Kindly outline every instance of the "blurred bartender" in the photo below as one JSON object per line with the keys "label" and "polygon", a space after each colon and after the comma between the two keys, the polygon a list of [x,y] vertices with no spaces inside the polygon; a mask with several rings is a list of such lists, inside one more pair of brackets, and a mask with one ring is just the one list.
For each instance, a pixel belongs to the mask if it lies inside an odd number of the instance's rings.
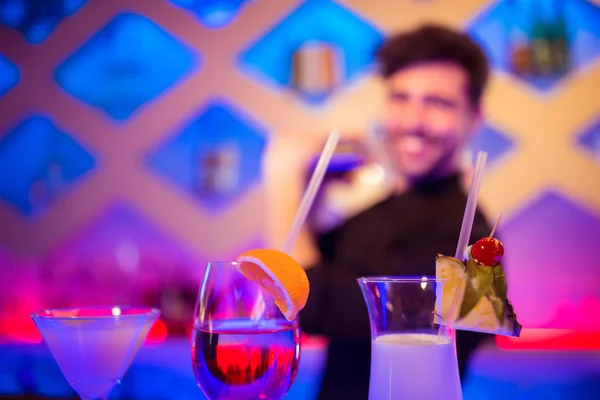
{"label": "blurred bartender", "polygon": [[[466,201],[462,163],[469,141],[482,122],[481,101],[488,77],[488,63],[483,50],[465,34],[445,27],[428,25],[390,37],[377,52],[377,60],[386,89],[385,105],[381,126],[380,147],[385,148],[393,178],[390,192],[372,192],[371,204],[347,213],[343,221],[329,223],[328,229],[307,229],[301,233],[294,255],[307,269],[311,290],[307,306],[300,315],[300,322],[304,332],[326,336],[329,340],[328,356],[319,399],[336,400],[367,399],[370,369],[370,334],[367,310],[356,279],[361,276],[392,275],[435,275],[435,257],[437,253],[454,254],[457,243]],[[305,181],[298,176],[305,175],[308,162],[320,149],[307,140],[288,138],[275,139],[267,154],[266,182],[273,190],[269,195],[273,246],[284,236],[298,206]],[[460,330],[457,334],[457,350],[461,379],[465,378],[465,368],[473,351],[486,337],[480,334]],[[491,228],[478,210],[473,226],[471,243],[489,234]],[[289,190],[278,190],[277,179],[285,179]],[[291,181],[298,183],[291,189]]]}

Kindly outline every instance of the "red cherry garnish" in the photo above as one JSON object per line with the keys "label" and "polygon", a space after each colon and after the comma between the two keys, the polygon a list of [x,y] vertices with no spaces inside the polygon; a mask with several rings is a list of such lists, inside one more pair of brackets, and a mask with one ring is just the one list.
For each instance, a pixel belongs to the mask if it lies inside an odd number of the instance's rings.
{"label": "red cherry garnish", "polygon": [[494,238],[486,237],[476,242],[472,247],[471,252],[475,260],[480,263],[487,266],[497,266],[503,257],[504,253],[504,248],[502,244],[498,239]]}

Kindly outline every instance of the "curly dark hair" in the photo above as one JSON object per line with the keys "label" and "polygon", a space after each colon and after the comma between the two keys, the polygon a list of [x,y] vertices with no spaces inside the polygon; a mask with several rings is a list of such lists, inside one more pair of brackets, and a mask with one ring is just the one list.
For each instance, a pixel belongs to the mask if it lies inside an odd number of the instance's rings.
{"label": "curly dark hair", "polygon": [[385,79],[404,68],[420,63],[431,62],[449,62],[456,63],[466,71],[469,81],[467,89],[467,94],[471,102],[475,107],[479,104],[487,83],[489,74],[489,66],[486,54],[482,48],[467,34],[442,25],[432,24],[426,24],[418,28],[407,32],[402,32],[388,38],[377,51],[377,61],[379,65],[379,72]]}

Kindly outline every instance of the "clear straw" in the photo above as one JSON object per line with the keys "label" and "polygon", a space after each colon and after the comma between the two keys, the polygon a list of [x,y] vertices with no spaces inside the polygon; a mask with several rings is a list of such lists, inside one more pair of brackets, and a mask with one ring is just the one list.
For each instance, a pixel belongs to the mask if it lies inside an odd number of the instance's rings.
{"label": "clear straw", "polygon": [[475,170],[468,196],[457,247],[455,257],[461,260],[463,260],[471,233],[479,195],[484,170],[487,158],[487,153],[483,151],[480,151],[477,158]]}
{"label": "clear straw", "polygon": [[340,133],[337,129],[333,129],[330,134],[321,155],[301,202],[285,242],[282,249],[283,253],[291,254],[298,237],[301,229],[308,215],[308,213],[314,201],[323,179],[340,137]]}
{"label": "clear straw", "polygon": [[[476,165],[468,196],[457,247],[455,257],[463,261],[465,255],[472,229],[475,214],[477,207],[479,194],[484,170],[487,158],[487,152],[480,151],[477,158]],[[457,301],[464,289],[465,282],[461,282],[457,288],[451,309],[448,323],[445,329],[452,330],[458,306]],[[438,341],[445,332],[445,331],[440,330],[438,333]]]}

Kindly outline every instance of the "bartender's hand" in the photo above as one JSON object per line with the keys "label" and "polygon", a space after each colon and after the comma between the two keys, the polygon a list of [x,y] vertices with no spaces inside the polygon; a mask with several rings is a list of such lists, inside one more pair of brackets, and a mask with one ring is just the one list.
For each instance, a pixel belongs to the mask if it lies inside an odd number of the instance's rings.
{"label": "bartender's hand", "polygon": [[265,175],[277,175],[293,173],[301,176],[305,173],[307,166],[313,158],[318,156],[323,145],[323,138],[307,135],[293,134],[272,137],[269,142],[263,160],[263,166]]}

